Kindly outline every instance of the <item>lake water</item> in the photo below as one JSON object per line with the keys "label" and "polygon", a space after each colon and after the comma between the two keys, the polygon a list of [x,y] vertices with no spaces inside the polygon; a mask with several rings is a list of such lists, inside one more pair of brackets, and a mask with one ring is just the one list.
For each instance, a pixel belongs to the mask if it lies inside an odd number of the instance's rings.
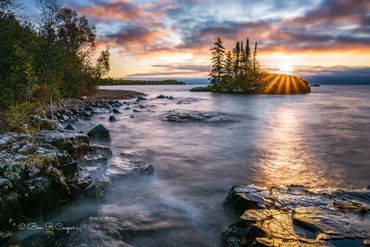
{"label": "lake water", "polygon": [[[370,184],[370,86],[324,86],[312,88],[313,92],[307,95],[271,96],[262,95],[254,96],[228,95],[188,92],[192,86],[181,85],[177,86],[119,86],[102,88],[136,90],[148,94],[145,105],[153,105],[136,114],[136,118],[130,118],[132,111],[122,111],[114,123],[95,115],[92,123],[85,123],[80,126],[85,132],[98,123],[102,123],[110,130],[112,138],[111,147],[116,157],[122,152],[135,152],[153,165],[154,175],[116,182],[109,190],[105,200],[97,206],[95,216],[117,216],[122,222],[133,221],[138,228],[135,234],[126,235],[123,241],[134,246],[221,246],[221,234],[235,219],[236,215],[231,215],[223,208],[223,202],[233,184],[254,184],[265,186],[295,184],[318,187],[323,186],[364,188]],[[230,115],[237,121],[218,123],[178,123],[162,121],[169,110],[185,111],[218,112]],[[113,234],[110,227],[102,226],[101,232],[117,246],[121,237]],[[160,94],[173,96],[176,100],[154,99]],[[79,210],[72,207],[69,212],[81,212],[87,205],[81,204]],[[95,246],[92,242],[85,246]]]}

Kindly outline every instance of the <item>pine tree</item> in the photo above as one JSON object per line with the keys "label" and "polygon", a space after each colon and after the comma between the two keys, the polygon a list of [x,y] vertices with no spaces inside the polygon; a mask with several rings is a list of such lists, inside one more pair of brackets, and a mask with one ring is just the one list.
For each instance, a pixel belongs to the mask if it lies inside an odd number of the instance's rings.
{"label": "pine tree", "polygon": [[257,69],[257,42],[255,42],[255,47],[253,57],[253,74],[256,75]]}
{"label": "pine tree", "polygon": [[214,47],[211,49],[212,53],[212,60],[211,58],[212,65],[211,74],[210,72],[211,79],[211,83],[213,84],[220,85],[224,74],[224,61],[225,49],[220,38],[219,37],[215,43],[214,42]]}
{"label": "pine tree", "polygon": [[233,59],[232,54],[229,50],[226,54],[225,65],[225,74],[226,78],[231,78],[233,73]]}
{"label": "pine tree", "polygon": [[234,59],[234,75],[236,79],[239,75],[240,69],[240,42],[238,42],[240,41],[236,42],[236,45],[233,51]]}

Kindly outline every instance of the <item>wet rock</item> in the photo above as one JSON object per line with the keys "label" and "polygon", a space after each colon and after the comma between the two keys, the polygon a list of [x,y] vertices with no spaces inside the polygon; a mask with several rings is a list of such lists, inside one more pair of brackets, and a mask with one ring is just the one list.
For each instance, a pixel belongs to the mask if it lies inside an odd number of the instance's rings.
{"label": "wet rock", "polygon": [[74,132],[49,131],[41,131],[36,138],[38,142],[43,143],[47,143],[58,148],[60,150],[64,150],[76,160],[82,157],[87,153],[89,146],[89,138],[85,134]]}
{"label": "wet rock", "polygon": [[136,118],[136,116],[134,115],[130,115],[130,118]]}
{"label": "wet rock", "polygon": [[10,190],[13,186],[10,180],[0,177],[0,195],[4,194]]}
{"label": "wet rock", "polygon": [[142,112],[140,110],[134,109],[133,112]]}
{"label": "wet rock", "polygon": [[146,98],[142,96],[138,96],[136,101],[138,102],[148,100]]}
{"label": "wet rock", "polygon": [[89,154],[96,156],[101,156],[109,158],[111,158],[113,154],[111,149],[110,148],[106,146],[99,145],[93,144],[95,145],[90,145],[89,152]]}
{"label": "wet rock", "polygon": [[121,114],[121,113],[118,109],[114,108],[113,111],[114,114]]}
{"label": "wet rock", "polygon": [[116,158],[112,160],[107,169],[106,174],[109,177],[115,178],[128,176],[149,175],[153,174],[154,170],[152,165],[147,163],[146,161],[137,159],[132,159],[121,157],[116,157]]}
{"label": "wet rock", "polygon": [[31,126],[38,128],[36,129],[47,130],[55,130],[57,127],[57,121],[49,119],[50,118],[45,118],[37,115],[33,115],[32,117],[31,115]]}
{"label": "wet rock", "polygon": [[77,131],[77,130],[72,124],[68,124],[64,129],[66,130]]}
{"label": "wet rock", "polygon": [[171,96],[160,95],[155,98],[157,99],[165,99],[174,100],[174,98],[175,97]]}
{"label": "wet rock", "polygon": [[99,139],[110,139],[110,134],[109,130],[107,130],[104,126],[100,124],[101,125],[99,125],[95,127],[87,133],[90,138]]}
{"label": "wet rock", "polygon": [[173,122],[178,122],[182,123],[189,122],[229,122],[234,120],[226,114],[210,112],[200,112],[190,111],[188,112],[170,112],[165,118],[166,121]]}
{"label": "wet rock", "polygon": [[87,152],[89,148],[89,140],[87,136],[76,132],[66,131],[42,131],[37,135],[33,136],[14,133],[8,133],[0,137],[2,144],[0,147],[0,228],[2,232],[10,231],[14,231],[14,225],[27,221],[27,217],[33,215],[42,211],[54,208],[72,199],[82,192],[91,181],[88,173],[78,168],[76,160],[84,156]]}
{"label": "wet rock", "polygon": [[350,239],[354,241],[348,244],[362,243],[370,237],[370,216],[368,212],[370,205],[370,190],[318,189],[312,189],[299,186],[277,187],[268,189],[251,185],[246,186],[233,186],[226,200],[225,204],[242,214],[238,221],[230,226],[224,234],[224,246],[332,246],[334,240],[337,244],[344,243]]}
{"label": "wet rock", "polygon": [[126,107],[126,108],[123,109],[125,110],[130,110],[131,108],[130,107]]}
{"label": "wet rock", "polygon": [[116,119],[114,115],[110,115],[109,120],[111,122],[115,122],[116,120]]}

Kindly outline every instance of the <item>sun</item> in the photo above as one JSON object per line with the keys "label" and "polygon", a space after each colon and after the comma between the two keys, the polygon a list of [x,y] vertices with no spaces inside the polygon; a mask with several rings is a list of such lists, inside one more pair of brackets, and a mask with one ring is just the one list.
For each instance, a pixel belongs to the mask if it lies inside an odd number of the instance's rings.
{"label": "sun", "polygon": [[294,72],[294,68],[292,67],[293,66],[287,63],[283,63],[285,64],[281,64],[279,68],[280,72],[287,74],[292,74],[290,73]]}

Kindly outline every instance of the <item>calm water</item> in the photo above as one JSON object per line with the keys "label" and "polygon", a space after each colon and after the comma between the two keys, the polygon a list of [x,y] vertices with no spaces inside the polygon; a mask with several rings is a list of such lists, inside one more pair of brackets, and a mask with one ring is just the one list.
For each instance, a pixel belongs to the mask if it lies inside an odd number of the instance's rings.
{"label": "calm water", "polygon": [[[370,86],[324,86],[313,89],[313,93],[307,95],[285,96],[248,96],[222,95],[206,93],[192,93],[188,91],[192,86],[120,86],[103,88],[129,89],[147,93],[148,101],[143,103],[156,106],[149,108],[151,112],[144,111],[136,114],[136,118],[128,118],[132,111],[123,111],[122,115],[117,115],[118,122],[109,123],[106,119],[95,118],[94,123],[80,126],[85,131],[98,123],[102,123],[111,131],[113,155],[118,155],[122,152],[135,152],[142,156],[154,166],[155,171],[153,177],[141,177],[131,181],[126,180],[116,183],[110,189],[104,202],[97,207],[97,216],[117,216],[123,221],[130,219],[146,219],[140,227],[147,227],[147,230],[129,237],[126,242],[135,246],[220,246],[220,234],[236,218],[227,214],[223,207],[223,202],[232,184],[255,184],[265,186],[280,184],[299,184],[309,186],[367,187],[370,183]],[[189,110],[228,113],[239,121],[230,123],[175,123],[162,121],[164,114],[170,110]],[[154,99],[160,94],[175,96],[175,101]],[[177,104],[178,100],[196,98],[188,104]],[[102,229],[112,238],[109,233],[111,229]]]}

